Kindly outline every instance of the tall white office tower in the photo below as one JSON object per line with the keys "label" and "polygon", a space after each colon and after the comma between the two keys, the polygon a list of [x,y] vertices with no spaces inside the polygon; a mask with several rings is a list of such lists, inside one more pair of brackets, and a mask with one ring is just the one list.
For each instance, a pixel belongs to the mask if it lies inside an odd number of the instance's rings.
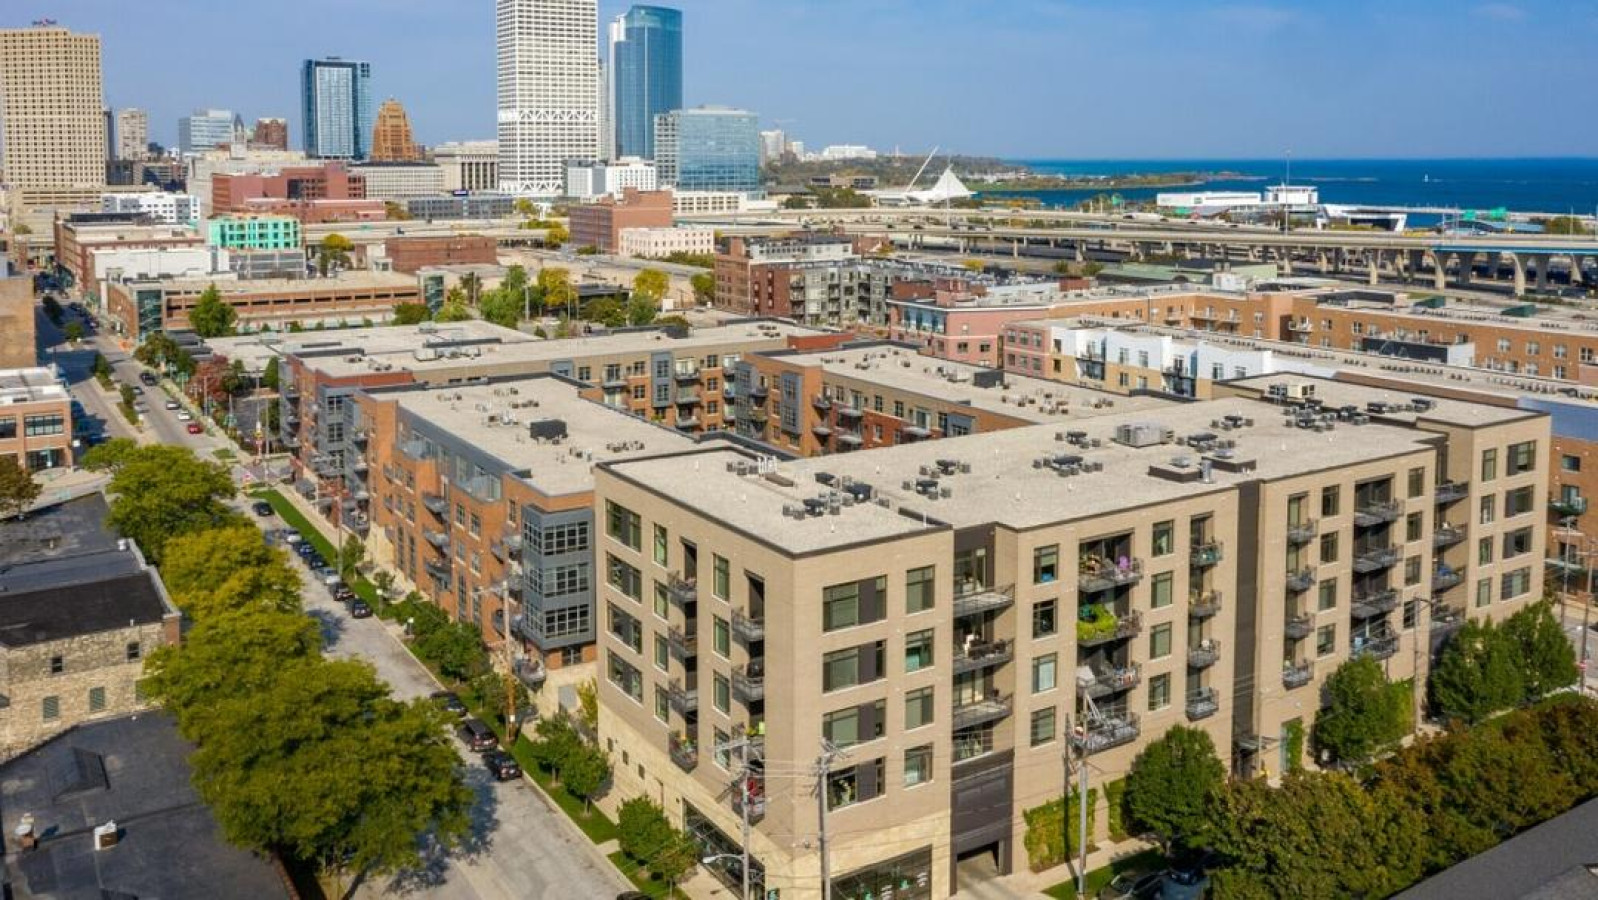
{"label": "tall white office tower", "polygon": [[556,197],[564,191],[565,162],[575,159],[592,160],[600,154],[600,86],[597,54],[598,20],[597,0],[496,0],[498,79],[498,127],[501,191],[519,196]]}

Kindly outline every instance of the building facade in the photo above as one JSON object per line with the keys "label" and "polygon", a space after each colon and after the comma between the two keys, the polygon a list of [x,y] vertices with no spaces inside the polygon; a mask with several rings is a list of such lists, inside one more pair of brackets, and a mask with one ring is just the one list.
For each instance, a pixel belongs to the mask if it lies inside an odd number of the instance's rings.
{"label": "building facade", "polygon": [[101,198],[101,211],[109,213],[134,213],[146,216],[157,222],[174,225],[196,225],[201,215],[201,204],[199,198],[187,193],[153,192],[103,194]]}
{"label": "building facade", "polygon": [[5,149],[0,161],[0,179],[13,193],[12,202],[23,209],[95,204],[105,182],[107,137],[103,106],[100,36],[75,33],[59,26],[42,24],[31,28],[0,30],[0,146]]}
{"label": "building facade", "polygon": [[412,218],[427,220],[470,219],[475,220],[508,218],[514,214],[515,198],[508,195],[493,193],[459,196],[435,196],[410,198],[404,201],[407,212]]}
{"label": "building facade", "polygon": [[178,130],[180,153],[187,155],[226,147],[234,143],[234,129],[235,115],[232,111],[220,109],[196,109],[192,114],[180,118]]}
{"label": "building facade", "polygon": [[678,109],[655,117],[655,155],[660,185],[687,191],[724,191],[755,195],[762,193],[760,177],[760,146],[758,117],[750,112],[722,107],[701,107],[693,109]]}
{"label": "building facade", "polygon": [[[32,277],[25,275],[9,274],[0,278],[0,369],[31,368],[37,364],[35,306]],[[0,261],[0,269],[9,269],[5,262]]]}
{"label": "building facade", "polygon": [[0,370],[0,456],[11,457],[28,472],[36,472],[69,467],[73,465],[73,424],[70,395],[50,369],[32,367],[31,359],[28,367]]}
{"label": "building facade", "polygon": [[148,155],[149,134],[148,129],[148,115],[145,110],[134,108],[127,108],[116,111],[115,146],[115,159],[136,161],[145,159]]}
{"label": "building facade", "polygon": [[598,17],[596,0],[496,0],[498,127],[501,192],[517,196],[557,197],[564,189],[564,165],[568,159],[596,159],[600,148],[599,69],[597,57]]}
{"label": "building facade", "polygon": [[131,251],[204,247],[204,237],[188,226],[146,225],[112,222],[77,221],[71,218],[55,222],[55,262],[70,278],[71,292],[87,301],[98,302],[101,292],[92,255],[99,250]]}
{"label": "building facade", "polygon": [[653,162],[634,157],[628,157],[607,162],[573,161],[566,164],[565,195],[573,199],[590,200],[607,195],[619,196],[629,188],[640,191],[655,191],[658,184],[657,169]]}
{"label": "building facade", "polygon": [[443,168],[435,164],[419,162],[369,162],[351,167],[351,174],[364,180],[364,194],[367,199],[401,201],[416,197],[434,196],[444,193],[445,176]]}
{"label": "building facade", "polygon": [[625,188],[620,198],[607,195],[595,202],[571,207],[568,213],[571,242],[576,247],[594,247],[603,252],[613,252],[619,247],[621,231],[631,228],[668,228],[672,226],[671,191],[644,192]]}
{"label": "building facade", "polygon": [[288,123],[286,119],[278,117],[263,117],[255,121],[248,144],[251,149],[285,151],[289,149]]}
{"label": "building facade", "polygon": [[107,285],[107,314],[115,331],[138,344],[153,333],[190,329],[188,315],[206,290],[214,285],[237,315],[237,329],[246,332],[266,329],[287,330],[293,322],[303,326],[321,323],[344,324],[388,321],[396,305],[421,302],[420,288],[414,278],[387,273],[347,272],[336,277],[292,280],[227,281],[219,279],[140,281],[121,281]]}
{"label": "building facade", "polygon": [[433,149],[433,161],[444,170],[444,191],[493,192],[499,190],[499,154],[497,141],[468,141],[441,144]]}
{"label": "building facade", "polygon": [[409,274],[413,274],[424,268],[436,266],[471,265],[497,265],[497,243],[494,238],[482,235],[459,235],[447,237],[393,237],[384,242],[385,254],[393,271]]}
{"label": "building facade", "polygon": [[287,216],[224,216],[207,221],[207,242],[210,246],[236,250],[297,250],[303,246],[300,221]]}
{"label": "building facade", "polygon": [[365,160],[369,155],[374,126],[374,112],[370,91],[371,68],[370,63],[344,60],[335,57],[321,60],[304,60],[301,73],[303,147],[307,157],[328,159]]}
{"label": "building facade", "polygon": [[422,158],[421,148],[415,141],[407,114],[403,106],[395,98],[387,98],[377,111],[371,147],[370,159],[374,162],[396,162],[407,163],[420,162]]}
{"label": "building facade", "polygon": [[654,117],[683,108],[683,17],[679,10],[653,6],[634,6],[610,23],[608,34],[609,46],[608,84],[612,149],[608,158],[629,157],[653,159],[655,154]]}
{"label": "building facade", "polygon": [[619,255],[646,258],[660,258],[676,254],[711,255],[715,250],[715,234],[713,229],[688,227],[684,228],[635,227],[621,229],[616,251]]}

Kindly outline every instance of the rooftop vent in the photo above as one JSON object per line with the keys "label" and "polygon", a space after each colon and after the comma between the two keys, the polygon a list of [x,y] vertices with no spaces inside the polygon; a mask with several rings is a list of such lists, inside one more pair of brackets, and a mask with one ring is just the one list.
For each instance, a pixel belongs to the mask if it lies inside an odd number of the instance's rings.
{"label": "rooftop vent", "polygon": [[1126,423],[1116,427],[1114,440],[1118,443],[1135,448],[1144,448],[1172,442],[1174,438],[1174,432],[1156,423]]}

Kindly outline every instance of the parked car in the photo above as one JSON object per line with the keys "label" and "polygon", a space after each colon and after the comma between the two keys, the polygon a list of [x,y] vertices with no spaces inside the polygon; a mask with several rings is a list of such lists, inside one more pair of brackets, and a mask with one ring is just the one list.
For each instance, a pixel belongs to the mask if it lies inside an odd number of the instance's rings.
{"label": "parked car", "polygon": [[190,421],[186,426],[187,433],[191,435],[201,435],[204,431],[203,426],[197,422]]}
{"label": "parked car", "polygon": [[441,690],[431,694],[430,698],[442,708],[447,711],[460,716],[467,715],[467,708],[455,692]]}
{"label": "parked car", "polygon": [[153,373],[146,371],[139,373],[139,379],[145,386],[154,386],[158,383],[158,379]]}
{"label": "parked car", "polygon": [[132,393],[136,396],[143,396],[144,390],[141,385],[132,385],[131,387]]}
{"label": "parked car", "polygon": [[334,591],[334,599],[340,602],[347,603],[355,599],[357,595],[346,585],[340,584]]}
{"label": "parked car", "polygon": [[469,718],[462,722],[459,728],[459,734],[462,741],[472,751],[482,753],[497,747],[497,738],[493,731],[482,720],[475,718]]}
{"label": "parked car", "polygon": [[183,410],[178,412],[177,419],[182,422],[188,422],[193,420],[192,414],[185,410]]}
{"label": "parked car", "polygon": [[1117,874],[1110,883],[1100,890],[1096,900],[1152,900],[1160,889],[1164,873],[1159,871],[1129,870]]}
{"label": "parked car", "polygon": [[176,399],[168,399],[165,404],[165,409],[174,411],[181,409],[181,404]]}
{"label": "parked car", "polygon": [[273,509],[269,502],[263,501],[257,501],[252,506],[252,511],[259,517],[270,517],[273,513]]}
{"label": "parked car", "polygon": [[373,616],[373,611],[370,605],[364,600],[357,598],[349,602],[349,613],[352,618],[357,619],[369,618]]}
{"label": "parked car", "polygon": [[520,778],[522,774],[520,766],[512,755],[501,750],[496,749],[486,752],[483,756],[483,762],[490,773],[497,781],[506,781]]}

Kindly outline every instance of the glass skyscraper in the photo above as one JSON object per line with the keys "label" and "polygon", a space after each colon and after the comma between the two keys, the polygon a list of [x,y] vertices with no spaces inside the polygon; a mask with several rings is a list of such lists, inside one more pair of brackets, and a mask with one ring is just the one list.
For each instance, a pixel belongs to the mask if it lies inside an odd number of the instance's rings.
{"label": "glass skyscraper", "polygon": [[608,71],[614,158],[634,156],[655,159],[654,121],[656,116],[682,108],[683,102],[682,14],[679,10],[652,6],[635,6],[611,23],[609,34],[610,49]]}
{"label": "glass skyscraper", "polygon": [[754,113],[722,107],[700,107],[695,109],[677,110],[657,116],[655,120],[656,157],[658,178],[662,186],[672,186],[681,191],[732,191],[753,195],[763,192],[760,177],[760,144],[758,118]]}
{"label": "glass skyscraper", "polygon": [[302,71],[303,144],[306,154],[314,158],[365,160],[369,154],[374,125],[374,112],[370,91],[371,68],[369,63],[330,58],[323,60],[305,60]]}

